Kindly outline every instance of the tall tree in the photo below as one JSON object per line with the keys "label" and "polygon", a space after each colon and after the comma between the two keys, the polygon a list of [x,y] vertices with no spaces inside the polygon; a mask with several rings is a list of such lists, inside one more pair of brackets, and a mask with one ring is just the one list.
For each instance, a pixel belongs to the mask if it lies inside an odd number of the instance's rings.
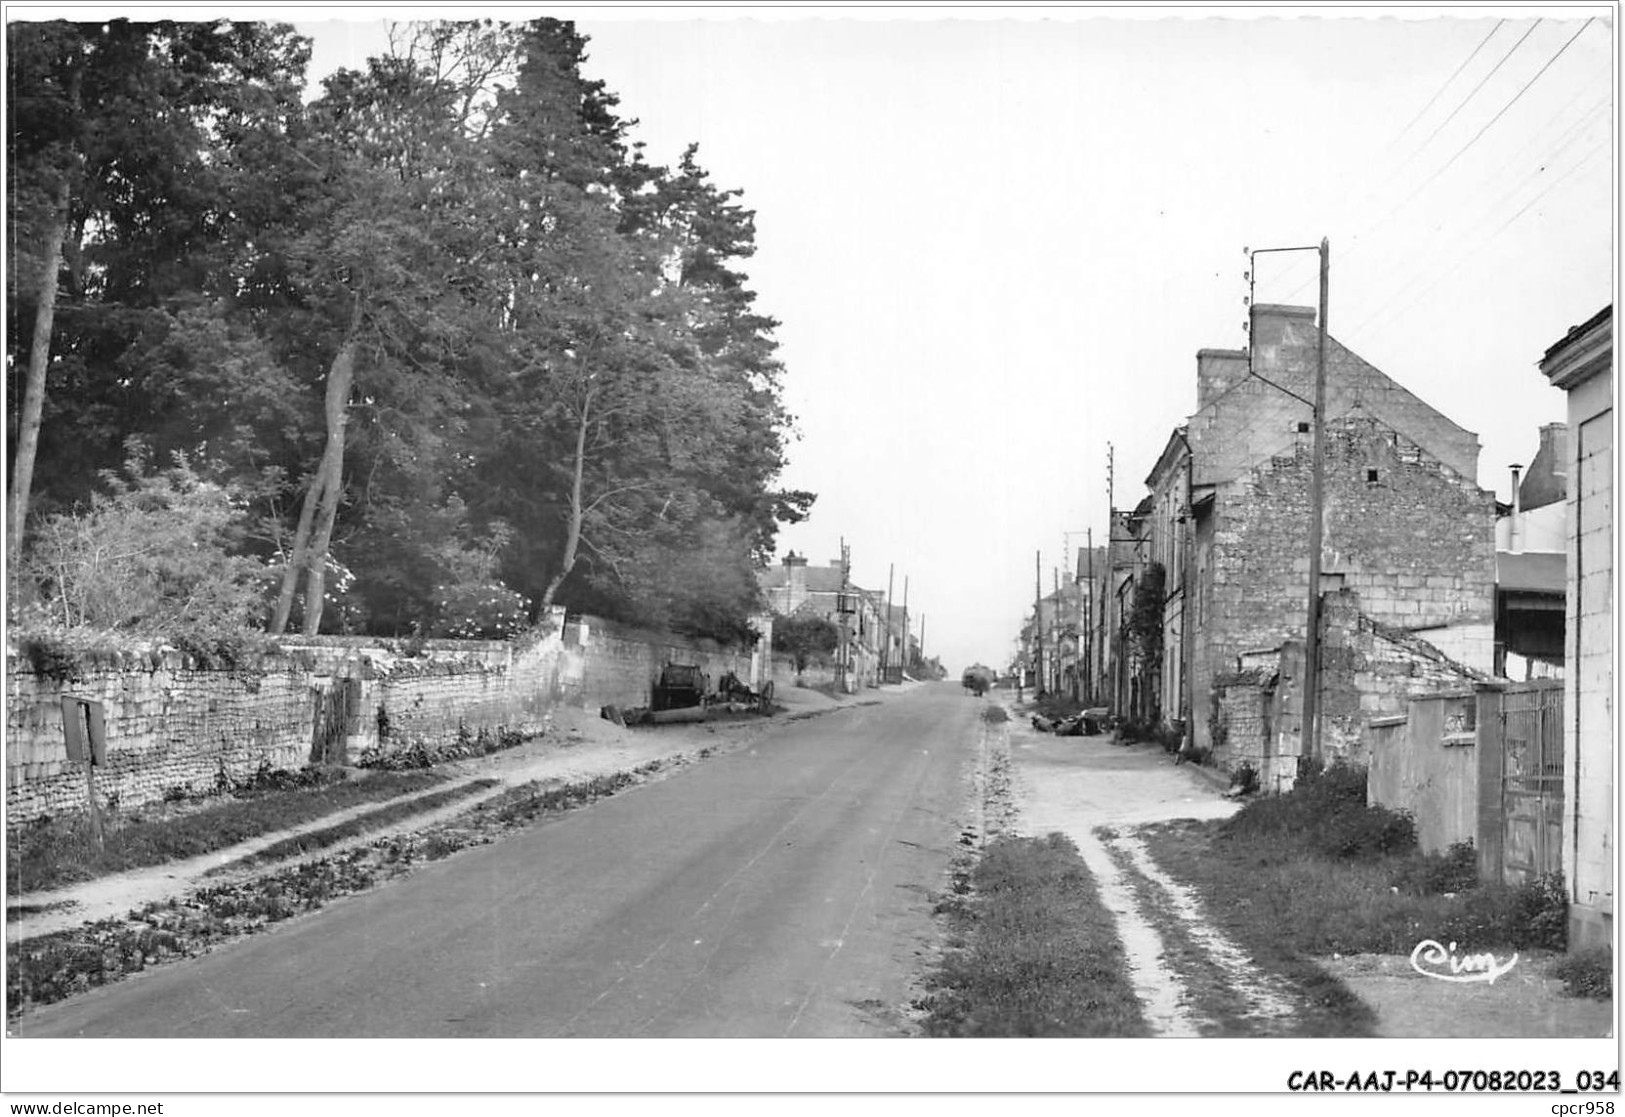
{"label": "tall tree", "polygon": [[[174,298],[197,299],[230,224],[217,152],[294,102],[307,51],[288,27],[223,22],[138,24],[118,20],[94,24],[12,22],[8,26],[10,108],[7,146],[11,169],[8,207],[14,230],[12,290],[8,385],[19,416],[8,498],[11,552],[23,545],[49,406],[49,380],[76,375],[82,382],[60,411],[88,417],[96,399],[125,392],[115,371],[116,357],[131,340],[142,312],[165,308]],[[106,431],[100,465],[116,463],[127,435],[116,405],[94,420]],[[72,477],[87,494],[95,469],[51,469],[52,478]],[[69,317],[70,344],[58,344],[64,309]],[[59,445],[80,441],[64,432]]]}

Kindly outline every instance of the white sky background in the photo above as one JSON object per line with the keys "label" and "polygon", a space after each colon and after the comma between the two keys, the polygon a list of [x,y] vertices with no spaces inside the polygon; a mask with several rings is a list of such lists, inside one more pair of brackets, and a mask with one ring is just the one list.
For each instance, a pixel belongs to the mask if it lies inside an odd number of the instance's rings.
{"label": "white sky background", "polygon": [[[291,19],[316,36],[313,78],[384,48],[378,18],[573,16],[591,37],[589,75],[606,80],[654,161],[670,164],[695,140],[702,166],[758,213],[758,255],[746,265],[763,311],[779,319],[787,398],[801,432],[783,483],[820,493],[810,523],[785,530],[781,543],[824,563],[850,542],[857,582],[882,589],[893,561],[933,651],[954,671],[974,660],[1003,664],[1033,594],[1033,551],[1043,549],[1046,593],[1067,532],[1106,533],[1105,445],[1116,446],[1117,506],[1132,507],[1169,433],[1194,407],[1196,350],[1244,346],[1244,248],[1332,242],[1331,333],[1483,440],[1479,483],[1508,496],[1507,464],[1532,460],[1540,424],[1564,418],[1564,399],[1534,367],[1546,348],[1613,299],[1615,27],[1595,22],[1447,172],[1433,175],[1524,87],[1579,27],[1575,9],[1453,9],[1447,17],[1394,19],[1386,10],[1279,9],[1263,20],[1056,8],[1031,21],[990,9],[918,9],[888,23],[857,9],[780,12],[594,9],[249,7],[163,8],[163,16]],[[660,1067],[673,1088],[781,1088],[780,1050],[724,1056],[667,1041],[590,1078],[586,1048],[543,1058],[533,1046],[492,1042],[432,1064],[443,1088],[645,1088]],[[997,1059],[964,1060],[957,1048],[844,1046],[827,1088],[1086,1089],[1096,1080],[1052,1047],[1001,1048]],[[300,1066],[296,1089],[424,1089],[420,1047],[272,1044],[294,1056],[254,1065],[249,1044],[188,1057],[189,1089],[267,1089],[263,1066]],[[1262,1089],[1256,1061],[1278,1070],[1327,1065],[1325,1044],[1283,1042],[1245,1060],[1201,1042],[1159,1041],[1155,1060],[1127,1040],[1106,1061],[1155,1089],[1167,1064],[1206,1088]],[[1264,257],[1260,301],[1314,303],[1314,255]],[[1497,1053],[1526,1061],[1526,1042],[1428,1042],[1438,1065],[1489,1066]],[[58,1081],[111,1081],[101,1062],[37,1044],[24,1057],[63,1070]],[[200,1045],[123,1044],[116,1063],[169,1068]],[[1539,15],[1544,21],[1437,136],[1432,133]],[[1374,1066],[1415,1063],[1415,1043],[1368,1041]],[[1508,20],[1456,80],[1444,84],[1501,17]],[[81,18],[159,10],[86,6]]]}
{"label": "white sky background", "polygon": [[[786,397],[799,431],[782,484],[818,493],[810,522],[783,530],[779,544],[824,564],[850,544],[856,583],[884,590],[890,564],[933,653],[954,671],[975,660],[1004,665],[1033,596],[1034,550],[1042,550],[1045,593],[1066,546],[1105,538],[1107,443],[1115,447],[1116,507],[1133,507],[1171,430],[1194,409],[1196,350],[1245,347],[1246,248],[1331,243],[1331,334],[1481,439],[1479,484],[1509,498],[1509,464],[1533,459],[1540,424],[1563,419],[1565,400],[1535,369],[1545,348],[1613,300],[1615,43],[1612,7],[924,8],[331,7],[228,8],[235,18],[287,18],[315,39],[312,79],[384,49],[380,19],[573,17],[590,40],[587,73],[613,90],[652,162],[674,164],[690,141],[718,187],[739,188],[757,220],[757,255],[745,264],[761,310],[778,319]],[[1261,256],[1258,301],[1315,304],[1315,254]],[[1587,15],[1599,17],[1559,56]]]}
{"label": "white sky background", "polygon": [[[1012,19],[1005,9],[916,9],[887,20],[856,9],[564,10],[590,38],[588,75],[606,81],[653,162],[674,164],[690,141],[715,182],[756,212],[758,254],[745,265],[763,311],[778,319],[787,401],[800,431],[783,484],[819,493],[810,522],[784,530],[780,543],[822,564],[850,544],[855,582],[884,590],[892,562],[932,652],[954,671],[974,660],[1004,664],[1033,595],[1034,551],[1042,549],[1045,593],[1065,543],[1105,537],[1107,442],[1115,445],[1116,506],[1133,507],[1171,430],[1194,409],[1196,350],[1245,347],[1245,248],[1331,243],[1331,334],[1482,439],[1479,483],[1509,497],[1508,464],[1533,459],[1540,424],[1564,418],[1564,399],[1534,368],[1545,348],[1612,300],[1614,87],[1610,8],[1542,9],[1359,9],[1193,10],[1052,9]],[[1315,304],[1314,253],[1261,257],[1258,301]],[[382,41],[373,28],[335,23],[303,26],[318,42],[312,72],[361,61]],[[1531,84],[1588,14],[1601,16]],[[1522,96],[1475,143],[1467,144],[1523,88]],[[1490,76],[1538,14],[1547,17]],[[539,13],[490,8],[498,19]]]}

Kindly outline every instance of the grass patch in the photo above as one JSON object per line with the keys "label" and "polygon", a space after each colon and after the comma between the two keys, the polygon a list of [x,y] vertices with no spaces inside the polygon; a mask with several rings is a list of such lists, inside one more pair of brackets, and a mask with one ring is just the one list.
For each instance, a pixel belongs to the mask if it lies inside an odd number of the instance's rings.
{"label": "grass patch", "polygon": [[1611,1000],[1613,968],[1612,949],[1608,944],[1573,952],[1563,957],[1552,966],[1550,974],[1564,982],[1565,992],[1570,996],[1604,1000]]}
{"label": "grass patch", "polygon": [[988,704],[981,710],[981,717],[984,722],[991,724],[998,724],[1010,721],[1008,713],[1004,706],[995,704]]}
{"label": "grass patch", "polygon": [[[1375,1034],[1376,1014],[1337,978],[1325,972],[1312,958],[1292,949],[1272,949],[1277,944],[1250,939],[1239,933],[1236,922],[1215,916],[1213,898],[1202,895],[1203,908],[1249,956],[1255,968],[1284,980],[1295,994],[1296,1008],[1283,1034],[1307,1038],[1368,1037]],[[1141,909],[1166,943],[1171,967],[1179,973],[1194,1000],[1198,1015],[1206,1018],[1205,1034],[1230,1037],[1261,1034],[1257,1018],[1247,1016],[1247,1002],[1232,988],[1229,975],[1210,959],[1209,950],[1191,934],[1162,889],[1151,884],[1118,849],[1108,844],[1108,852],[1121,867],[1141,901]],[[1142,827],[1138,831],[1158,865],[1173,876],[1186,877],[1172,870],[1165,858],[1171,853],[1170,842],[1154,840],[1199,824],[1173,823],[1155,829]]]}
{"label": "grass patch", "polygon": [[1430,872],[1418,854],[1360,859],[1338,859],[1314,852],[1308,841],[1227,835],[1220,823],[1183,822],[1146,827],[1142,832],[1156,860],[1170,874],[1196,887],[1215,920],[1255,955],[1291,960],[1305,956],[1369,953],[1408,954],[1420,940],[1455,941],[1474,952],[1508,947],[1562,949],[1566,933],[1566,908],[1560,882],[1550,878],[1519,886],[1483,885],[1453,893],[1418,893],[1399,884]]}
{"label": "grass patch", "polygon": [[209,871],[213,874],[279,861],[331,846],[345,840],[386,826],[401,819],[423,814],[498,785],[499,780],[482,778],[372,811],[338,824],[291,837],[275,843],[256,853],[225,866]]}
{"label": "grass patch", "polygon": [[255,837],[300,825],[357,805],[423,790],[445,780],[438,772],[376,773],[362,778],[280,790],[273,776],[257,781],[239,798],[172,817],[119,816],[116,812],[106,819],[104,846],[99,851],[92,840],[88,818],[79,815],[44,818],[8,835],[6,884],[7,896],[62,887],[133,869],[155,866],[215,852]]}
{"label": "grass patch", "polygon": [[935,1036],[1145,1036],[1149,1032],[1129,981],[1126,958],[1111,915],[1102,904],[1092,876],[1071,841],[1058,833],[1044,838],[1003,838],[989,845],[974,869],[962,868],[954,877],[949,897],[937,908],[950,922],[950,946],[923,999],[926,1032]]}

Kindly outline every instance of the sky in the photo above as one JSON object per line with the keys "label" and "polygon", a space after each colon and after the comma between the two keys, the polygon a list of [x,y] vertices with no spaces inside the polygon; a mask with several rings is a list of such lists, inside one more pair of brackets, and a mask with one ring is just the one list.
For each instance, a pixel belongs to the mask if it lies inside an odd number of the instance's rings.
{"label": "sky", "polygon": [[[763,311],[777,319],[786,401],[797,422],[783,484],[819,494],[809,521],[783,530],[779,546],[825,564],[848,543],[857,584],[907,595],[927,648],[954,672],[973,661],[1006,663],[1033,595],[1037,552],[1045,590],[1089,536],[1103,541],[1110,503],[1132,508],[1170,432],[1194,410],[1196,350],[1245,347],[1247,249],[1330,243],[1330,333],[1481,439],[1479,484],[1509,498],[1509,465],[1532,460],[1541,424],[1563,419],[1565,400],[1536,370],[1544,349],[1611,301],[1614,272],[1612,8],[1559,8],[992,9],[560,9],[589,37],[587,75],[607,82],[652,162],[671,164],[694,142],[701,165],[757,215],[757,254],[744,265]],[[1257,301],[1315,304],[1316,256],[1311,252],[1259,257]],[[312,72],[361,63],[383,39],[367,22],[301,23],[317,44]],[[489,9],[498,18],[539,14],[539,9]]]}
{"label": "sky", "polygon": [[[864,8],[858,7],[340,7],[230,8],[235,16],[289,19],[313,39],[312,80],[385,49],[382,12],[395,19],[572,17],[589,39],[587,75],[607,83],[651,161],[673,165],[690,142],[714,181],[756,213],[757,253],[744,264],[761,310],[777,320],[786,402],[797,424],[782,485],[818,493],[809,521],[783,529],[778,547],[826,564],[849,545],[855,583],[907,597],[917,636],[954,672],[974,661],[1006,664],[1034,595],[1036,553],[1046,594],[1089,537],[1104,541],[1109,507],[1132,508],[1170,432],[1194,410],[1196,351],[1245,347],[1247,249],[1330,243],[1329,324],[1336,338],[1481,439],[1479,485],[1510,498],[1509,465],[1533,459],[1542,423],[1562,420],[1566,401],[1535,368],[1548,346],[1613,300],[1615,107],[1613,6]],[[1259,256],[1257,301],[1314,305],[1316,254]]]}

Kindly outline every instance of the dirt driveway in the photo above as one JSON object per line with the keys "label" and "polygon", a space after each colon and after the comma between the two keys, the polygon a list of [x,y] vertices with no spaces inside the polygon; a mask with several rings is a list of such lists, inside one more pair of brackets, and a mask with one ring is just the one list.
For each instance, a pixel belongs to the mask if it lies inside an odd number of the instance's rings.
{"label": "dirt driveway", "polygon": [[[1006,765],[1015,831],[1033,836],[1058,831],[1072,838],[1098,882],[1107,907],[1114,912],[1145,1014],[1155,1033],[1166,1036],[1306,1034],[1294,1028],[1294,994],[1282,982],[1253,965],[1245,952],[1207,920],[1199,896],[1158,867],[1133,831],[1139,825],[1168,820],[1225,818],[1240,808],[1210,774],[1174,762],[1158,745],[1119,745],[1109,737],[1058,737],[1036,731],[1007,697],[996,693],[1013,717],[993,745],[993,765]],[[1609,1035],[1613,1009],[1609,1003],[1570,998],[1543,972],[1552,959],[1533,956],[1493,985],[1464,986],[1429,980],[1413,972],[1406,957],[1364,956],[1320,960],[1323,969],[1338,978],[1378,1016],[1377,1034],[1389,1037],[1576,1037]],[[1463,994],[1473,999],[1464,1012]]]}

